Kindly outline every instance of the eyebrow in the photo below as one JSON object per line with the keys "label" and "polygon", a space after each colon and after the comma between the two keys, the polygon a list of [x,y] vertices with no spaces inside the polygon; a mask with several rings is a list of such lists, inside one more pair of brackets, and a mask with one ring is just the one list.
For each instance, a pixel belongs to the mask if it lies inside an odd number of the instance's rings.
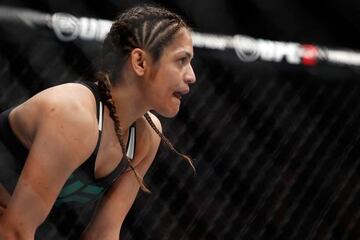
{"label": "eyebrow", "polygon": [[193,57],[193,55],[187,51],[184,51],[188,58],[192,59]]}
{"label": "eyebrow", "polygon": [[187,58],[188,57],[190,59],[194,58],[193,57],[193,56],[189,51],[185,50],[181,50],[177,52],[176,55],[185,54]]}
{"label": "eyebrow", "polygon": [[192,54],[186,51],[185,50],[185,54],[190,58],[192,58]]}

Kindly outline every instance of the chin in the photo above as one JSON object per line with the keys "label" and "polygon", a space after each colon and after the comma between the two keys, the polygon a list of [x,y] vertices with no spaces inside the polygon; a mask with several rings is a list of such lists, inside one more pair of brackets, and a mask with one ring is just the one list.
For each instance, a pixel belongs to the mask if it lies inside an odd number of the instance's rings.
{"label": "chin", "polygon": [[172,118],[176,116],[178,114],[179,110],[180,109],[172,109],[174,110],[169,111],[171,110],[165,111],[155,111],[163,117],[168,118]]}

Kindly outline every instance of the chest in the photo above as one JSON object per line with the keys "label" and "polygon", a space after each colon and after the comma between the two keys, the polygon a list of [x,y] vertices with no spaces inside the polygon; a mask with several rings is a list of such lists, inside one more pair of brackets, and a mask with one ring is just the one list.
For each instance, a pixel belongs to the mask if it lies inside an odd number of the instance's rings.
{"label": "chest", "polygon": [[[98,147],[96,154],[95,163],[91,158],[78,168],[67,181],[56,201],[56,206],[60,206],[64,203],[79,204],[84,204],[99,198],[113,182],[127,167],[116,133],[110,128],[114,126],[109,122],[104,123],[104,128],[102,129],[100,141],[97,147]],[[134,130],[130,130],[124,134],[124,139],[131,139],[131,135],[135,134]],[[95,179],[91,176],[93,171]]]}
{"label": "chest", "polygon": [[[95,178],[100,178],[105,176],[112,172],[120,163],[121,161],[125,161],[124,156],[119,139],[116,133],[114,125],[114,121],[108,116],[104,116],[104,122],[99,146],[96,158],[95,165]],[[120,137],[124,144],[127,155],[134,155],[136,134],[134,125],[132,127],[123,132]]]}

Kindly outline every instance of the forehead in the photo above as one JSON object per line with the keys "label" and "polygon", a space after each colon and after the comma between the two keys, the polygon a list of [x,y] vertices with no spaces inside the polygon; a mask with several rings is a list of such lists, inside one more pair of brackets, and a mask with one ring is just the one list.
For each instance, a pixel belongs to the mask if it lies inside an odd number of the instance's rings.
{"label": "forehead", "polygon": [[191,56],[192,58],[193,54],[193,46],[191,34],[189,30],[185,28],[181,28],[174,36],[174,37],[171,42],[164,50],[164,55],[174,55],[183,53],[192,55]]}

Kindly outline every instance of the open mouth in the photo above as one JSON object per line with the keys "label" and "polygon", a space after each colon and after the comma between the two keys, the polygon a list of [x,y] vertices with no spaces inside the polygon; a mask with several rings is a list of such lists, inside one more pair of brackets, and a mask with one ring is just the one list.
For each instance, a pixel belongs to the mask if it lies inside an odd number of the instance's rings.
{"label": "open mouth", "polygon": [[187,94],[189,93],[189,89],[187,88],[183,88],[185,89],[179,90],[174,92],[173,95],[180,100],[181,100],[182,96]]}
{"label": "open mouth", "polygon": [[180,100],[181,100],[182,94],[179,92],[175,92],[173,95]]}

